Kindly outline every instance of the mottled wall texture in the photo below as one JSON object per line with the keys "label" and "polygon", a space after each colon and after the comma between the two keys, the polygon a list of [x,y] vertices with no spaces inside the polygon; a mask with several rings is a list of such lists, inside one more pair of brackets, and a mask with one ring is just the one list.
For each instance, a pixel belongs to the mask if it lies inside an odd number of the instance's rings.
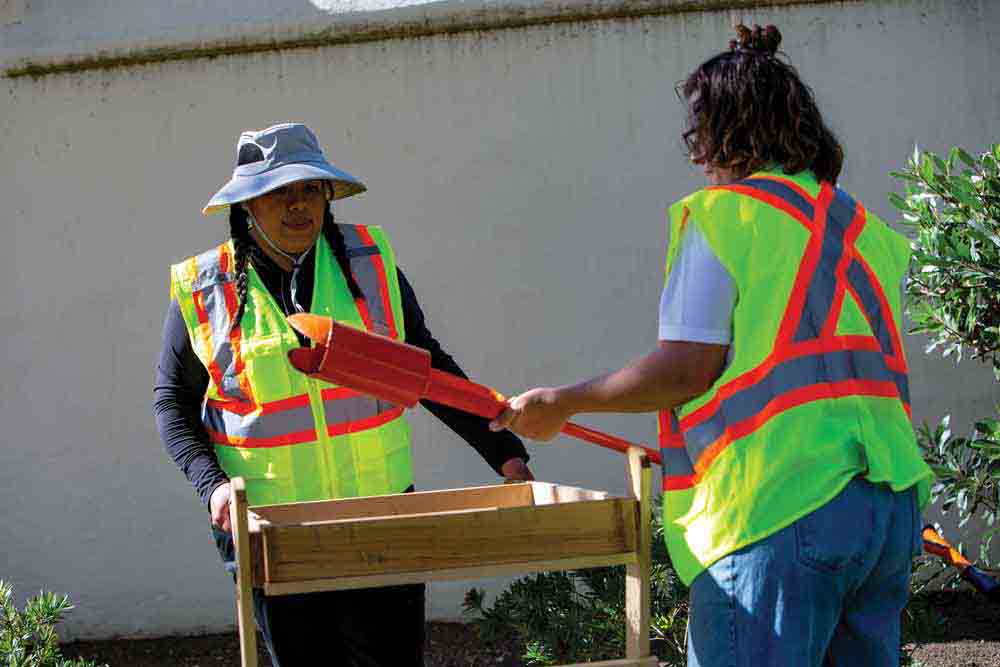
{"label": "mottled wall texture", "polygon": [[[168,265],[224,239],[227,223],[198,213],[208,196],[229,177],[238,132],[284,120],[303,120],[315,129],[333,161],[366,181],[370,191],[337,206],[341,220],[385,226],[438,337],[472,376],[510,392],[540,383],[561,383],[617,366],[653,346],[666,239],[664,208],[702,182],[699,172],[684,161],[678,135],[683,115],[673,85],[699,63],[725,46],[734,21],[779,24],[786,37],[784,49],[810,83],[848,151],[843,183],[878,214],[894,219],[885,194],[896,187],[888,172],[901,165],[916,143],[939,151],[956,143],[975,151],[998,137],[1000,4],[992,0],[896,0],[755,7],[753,2],[705,2],[706,11],[675,11],[679,3],[436,3],[386,9],[386,4],[311,2],[162,2],[0,0],[0,220],[0,327],[4,343],[0,371],[0,574],[23,595],[43,588],[70,593],[81,604],[66,626],[67,636],[160,635],[232,628],[233,591],[211,545],[205,511],[162,449],[151,417],[151,382],[167,301]],[[915,420],[936,419],[951,411],[958,426],[991,411],[1000,393],[983,367],[924,357],[922,339],[908,337]],[[417,485],[426,489],[493,483],[497,478],[472,450],[420,409],[413,414]],[[532,450],[535,474],[546,480],[622,492],[624,461],[615,454],[564,439]],[[593,416],[580,421],[650,443],[656,438],[652,416]],[[466,583],[432,586],[428,604],[431,617],[456,617]],[[483,28],[420,36],[415,25]],[[315,46],[267,51],[267,41],[293,46],[297,34]]]}

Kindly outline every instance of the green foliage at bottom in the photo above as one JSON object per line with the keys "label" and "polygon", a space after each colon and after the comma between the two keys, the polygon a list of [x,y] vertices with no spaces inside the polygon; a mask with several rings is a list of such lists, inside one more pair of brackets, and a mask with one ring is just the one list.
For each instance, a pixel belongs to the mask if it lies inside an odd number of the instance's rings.
{"label": "green foliage at bottom", "polygon": [[7,667],[98,667],[95,663],[81,659],[69,660],[62,657],[57,634],[54,626],[61,621],[65,613],[73,609],[67,596],[44,592],[27,600],[23,610],[19,610],[14,603],[12,586],[0,579],[0,665]]}
{"label": "green foliage at bottom", "polygon": [[[540,667],[562,663],[619,659],[625,654],[625,567],[619,566],[575,571],[541,573],[518,579],[500,594],[492,606],[486,606],[483,591],[472,588],[467,594],[463,607],[473,621],[484,643],[491,644],[499,640],[520,636],[525,642],[523,658],[527,665]],[[652,512],[651,641],[654,654],[671,665],[684,665],[685,639],[688,611],[687,590],[679,580],[669,560],[662,533],[661,513],[657,501]]]}

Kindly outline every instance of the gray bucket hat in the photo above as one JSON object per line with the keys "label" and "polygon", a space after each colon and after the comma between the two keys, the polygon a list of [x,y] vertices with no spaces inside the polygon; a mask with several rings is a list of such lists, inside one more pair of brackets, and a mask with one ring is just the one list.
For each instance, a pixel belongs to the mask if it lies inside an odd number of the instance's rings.
{"label": "gray bucket hat", "polygon": [[366,186],[353,176],[335,167],[327,161],[313,132],[302,123],[282,123],[257,131],[244,131],[238,139],[236,164],[232,177],[210,200],[203,209],[203,214],[207,215],[224,210],[230,205],[253,198],[290,183],[303,180],[323,179],[332,181],[335,200],[365,192]]}

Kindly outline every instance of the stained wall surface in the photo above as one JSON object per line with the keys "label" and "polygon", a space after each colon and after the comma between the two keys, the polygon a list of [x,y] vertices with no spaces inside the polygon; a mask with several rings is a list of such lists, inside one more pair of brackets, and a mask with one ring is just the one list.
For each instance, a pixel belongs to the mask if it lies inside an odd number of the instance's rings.
{"label": "stained wall surface", "polygon": [[[848,152],[842,183],[877,213],[895,220],[885,194],[897,187],[887,172],[901,166],[916,144],[942,152],[956,143],[974,151],[997,139],[1000,93],[996,70],[1000,4],[990,1],[891,0],[580,22],[154,64],[0,80],[0,221],[0,328],[5,346],[0,365],[0,574],[22,595],[42,589],[67,592],[81,604],[64,629],[68,637],[189,633],[233,627],[232,587],[212,547],[205,512],[158,442],[151,413],[151,384],[167,300],[167,265],[221,241],[228,232],[223,218],[202,219],[199,208],[230,175],[237,133],[287,119],[314,127],[333,162],[366,180],[370,192],[337,205],[341,221],[384,225],[417,292],[432,330],[470,375],[510,393],[539,384],[562,383],[616,367],[654,346],[666,238],[664,208],[704,179],[683,157],[678,135],[684,117],[673,84],[727,43],[733,21],[779,24],[786,36],[783,49],[809,82]],[[246,15],[294,15],[287,25],[304,23],[323,8],[296,2],[219,3],[218,12],[179,2],[176,18],[159,3],[14,1],[0,4],[0,55],[7,66],[22,61],[174,39],[210,39],[197,25],[218,25],[228,5],[247,5]],[[912,369],[913,413],[918,422],[951,413],[958,430],[994,409],[1000,393],[984,367],[924,356],[922,339],[910,336],[906,343]],[[474,451],[420,409],[413,414],[416,484],[424,490],[498,481]],[[617,455],[562,438],[547,447],[530,446],[535,474],[545,480],[623,492],[625,462]],[[656,442],[652,416],[586,416],[581,421],[637,440]],[[432,586],[429,616],[456,617],[467,583]]]}

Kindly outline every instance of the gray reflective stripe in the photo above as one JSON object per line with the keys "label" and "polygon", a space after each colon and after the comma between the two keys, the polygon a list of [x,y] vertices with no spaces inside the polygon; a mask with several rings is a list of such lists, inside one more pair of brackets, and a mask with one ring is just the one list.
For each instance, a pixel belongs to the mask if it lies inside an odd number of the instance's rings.
{"label": "gray reflective stripe", "polygon": [[[352,397],[324,400],[324,413],[328,426],[361,420],[376,416],[385,410],[380,410],[380,404],[376,399],[364,396],[350,396]],[[382,402],[382,406],[388,405]]]}
{"label": "gray reflective stripe", "polygon": [[196,259],[198,276],[195,283],[203,286],[199,289],[203,303],[210,325],[214,359],[222,374],[222,387],[218,387],[225,396],[246,400],[250,399],[243,392],[235,372],[235,361],[230,336],[230,318],[226,304],[225,286],[235,280],[234,274],[220,271],[219,250],[217,248],[201,254]]}
{"label": "gray reflective stripe", "polygon": [[670,433],[666,439],[675,438],[683,445],[679,447],[666,445],[660,448],[664,476],[668,477],[689,476],[694,474],[693,462],[684,444],[675,410],[668,410],[670,425]]}
{"label": "gray reflective stripe", "polygon": [[814,207],[812,203],[803,197],[794,189],[788,185],[771,179],[761,178],[751,178],[734,183],[738,185],[754,188],[783,199],[792,206],[800,211],[805,218],[810,221],[814,219]]}
{"label": "gray reflective stripe", "polygon": [[387,310],[391,305],[383,303],[382,294],[378,272],[372,258],[380,254],[377,245],[369,245],[365,243],[354,225],[341,225],[352,272],[358,285],[362,292],[376,333],[389,336]]}
{"label": "gray reflective stripe", "polygon": [[229,282],[235,282],[237,276],[232,272],[223,272],[217,265],[213,270],[203,273],[199,272],[199,274],[192,286],[192,291],[196,292],[211,286]]}
{"label": "gray reflective stripe", "polygon": [[842,190],[835,188],[835,196],[828,207],[820,257],[809,280],[806,296],[798,326],[793,341],[803,341],[818,338],[824,325],[831,315],[831,311],[837,287],[836,269],[844,253],[844,241],[847,230],[854,218],[857,207],[855,200]]}
{"label": "gray reflective stripe", "polygon": [[[891,336],[894,324],[886,321],[876,286],[858,259],[853,259],[848,267],[846,279],[855,291],[871,324],[881,350],[840,350],[788,359],[772,368],[752,385],[721,401],[709,417],[683,431],[685,449],[691,461],[697,462],[708,448],[725,434],[727,429],[761,414],[773,401],[801,389],[817,386],[817,392],[803,395],[806,400],[821,400],[826,397],[821,387],[852,380],[867,382],[892,383],[900,400],[909,404],[908,375],[888,368],[888,359],[895,356]],[[836,189],[827,209],[819,258],[808,279],[803,307],[793,341],[817,340],[830,317],[838,285],[836,270],[845,254],[846,234],[855,218],[859,204],[842,190]],[[737,183],[779,197],[809,219],[814,220],[814,206],[788,185],[768,179],[749,179]],[[829,397],[867,394],[884,395],[883,387],[850,387],[846,389],[827,393]],[[664,459],[669,451],[676,448],[662,448]]]}
{"label": "gray reflective stripe", "polygon": [[855,258],[847,269],[847,279],[860,299],[862,307],[867,317],[881,348],[886,355],[894,356],[895,352],[893,346],[889,326],[885,319],[881,303],[869,276],[859,261]]}
{"label": "gray reflective stripe", "polygon": [[895,383],[901,396],[908,395],[907,376],[887,368],[883,353],[872,351],[848,350],[800,357],[788,360],[777,365],[766,375],[751,386],[722,401],[719,407],[707,420],[692,427],[684,432],[685,445],[692,460],[697,461],[706,448],[722,436],[727,427],[739,423],[760,413],[771,401],[791,391],[815,385],[840,382],[846,380],[885,381]]}
{"label": "gray reflective stripe", "polygon": [[354,248],[349,248],[346,253],[349,258],[368,256],[377,254],[381,254],[377,246],[364,246],[366,247]]}
{"label": "gray reflective stripe", "polygon": [[244,416],[206,404],[203,409],[203,422],[207,428],[230,437],[251,438],[258,440],[267,440],[298,433],[312,431],[313,435],[309,439],[315,439],[315,425],[310,404],[304,406],[282,410],[267,414],[251,413]]}
{"label": "gray reflective stripe", "polygon": [[193,292],[199,291],[213,285],[224,282],[235,281],[235,274],[231,272],[223,272],[218,261],[219,251],[217,247],[202,253],[196,257],[196,276],[192,288]]}
{"label": "gray reflective stripe", "polygon": [[663,474],[668,477],[685,476],[689,476],[694,474],[694,468],[690,456],[685,448],[669,448],[665,447],[660,450],[663,468]]}

